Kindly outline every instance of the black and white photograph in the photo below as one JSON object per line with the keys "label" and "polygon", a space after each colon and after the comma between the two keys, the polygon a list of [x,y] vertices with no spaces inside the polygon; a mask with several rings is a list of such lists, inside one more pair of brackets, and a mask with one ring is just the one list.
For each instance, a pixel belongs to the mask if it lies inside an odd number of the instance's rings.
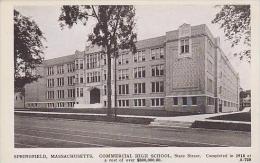
{"label": "black and white photograph", "polygon": [[250,5],[214,5],[210,6],[186,5],[179,6],[119,5],[65,5],[61,6],[14,6],[14,82],[15,90],[14,121],[14,148],[79,148],[104,147],[251,147],[251,109],[250,64],[251,58]]}
{"label": "black and white photograph", "polygon": [[156,163],[225,162],[256,162],[260,159],[259,150],[260,142],[259,138],[260,116],[259,104],[260,62],[260,29],[260,1],[213,1],[201,0],[196,3],[191,1],[142,1],[138,2],[100,1],[25,1],[5,0],[0,3],[0,26],[1,42],[0,47],[1,103],[1,156],[6,163],[52,162],[59,163],[84,163],[88,162],[107,163],[152,162]]}

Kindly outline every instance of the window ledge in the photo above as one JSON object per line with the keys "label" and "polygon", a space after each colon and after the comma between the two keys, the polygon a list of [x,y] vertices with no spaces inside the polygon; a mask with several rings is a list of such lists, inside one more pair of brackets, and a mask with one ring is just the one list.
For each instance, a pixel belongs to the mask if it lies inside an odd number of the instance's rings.
{"label": "window ledge", "polygon": [[192,58],[192,54],[190,53],[179,53],[178,58],[178,59],[187,58]]}

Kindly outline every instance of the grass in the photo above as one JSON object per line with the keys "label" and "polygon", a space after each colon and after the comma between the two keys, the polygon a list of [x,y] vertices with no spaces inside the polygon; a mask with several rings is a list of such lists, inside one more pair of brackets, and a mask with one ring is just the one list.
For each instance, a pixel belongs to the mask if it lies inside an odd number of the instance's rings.
{"label": "grass", "polygon": [[220,122],[202,121],[196,121],[192,124],[192,128],[200,128],[213,129],[228,130],[241,131],[245,131],[250,132],[251,130],[251,124],[239,123],[224,122],[220,121]]}
{"label": "grass", "polygon": [[152,121],[154,120],[151,118],[146,118],[128,117],[123,117],[117,116],[117,118],[113,117],[110,117],[102,115],[80,115],[62,114],[50,114],[32,113],[15,113],[15,115],[26,116],[38,117],[55,118],[73,119],[78,120],[85,120],[100,121],[113,122],[126,123],[139,124],[143,124],[145,125],[150,124],[151,120]]}
{"label": "grass", "polygon": [[[117,110],[117,114],[120,115],[131,115],[148,116],[167,117],[184,116],[189,115],[193,115],[196,113],[183,112],[165,111],[167,110],[154,109],[144,108],[146,109],[137,108],[139,109],[131,108],[118,108]],[[97,108],[93,109],[89,108],[83,109],[63,108],[29,108],[26,110],[31,111],[52,112],[56,112],[73,113],[87,113],[102,114],[106,114],[107,112],[106,108]],[[112,109],[112,113],[114,113],[114,109]],[[18,109],[22,109],[24,108],[20,108]]]}
{"label": "grass", "polygon": [[210,119],[217,120],[221,120],[236,121],[251,122],[251,112],[242,112],[240,113],[230,114],[218,116],[207,118]]}

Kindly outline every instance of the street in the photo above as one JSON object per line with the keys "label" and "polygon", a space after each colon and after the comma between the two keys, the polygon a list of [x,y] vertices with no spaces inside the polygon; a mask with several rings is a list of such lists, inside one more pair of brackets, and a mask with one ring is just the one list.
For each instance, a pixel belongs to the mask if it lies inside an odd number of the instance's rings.
{"label": "street", "polygon": [[15,115],[15,148],[76,148],[99,147],[170,147],[168,146],[177,147],[215,147],[228,146],[251,147],[251,132],[231,131],[203,129],[183,128],[167,128],[153,127],[145,125],[106,122],[94,121],[62,119],[54,118],[36,117]]}

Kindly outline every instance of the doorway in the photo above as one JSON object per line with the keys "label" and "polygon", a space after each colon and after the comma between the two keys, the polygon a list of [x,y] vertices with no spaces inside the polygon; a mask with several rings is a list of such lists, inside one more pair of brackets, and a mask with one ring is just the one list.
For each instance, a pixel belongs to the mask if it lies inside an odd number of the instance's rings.
{"label": "doorway", "polygon": [[90,92],[90,104],[100,103],[100,90],[97,88],[93,88]]}

